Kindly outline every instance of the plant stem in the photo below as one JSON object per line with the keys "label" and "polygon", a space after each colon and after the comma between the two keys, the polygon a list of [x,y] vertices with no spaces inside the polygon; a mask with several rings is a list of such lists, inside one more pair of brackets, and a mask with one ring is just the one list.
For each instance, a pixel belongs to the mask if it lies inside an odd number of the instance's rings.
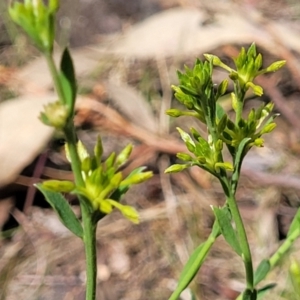
{"label": "plant stem", "polygon": [[51,53],[45,53],[45,57],[50,71],[51,73],[55,88],[59,98],[63,103],[66,103],[66,100],[64,99],[64,95],[60,80],[59,79],[59,75],[54,61],[53,57]]}
{"label": "plant stem", "polygon": [[[86,300],[96,300],[97,272],[96,237],[96,231],[97,223],[93,222],[92,213],[86,199],[83,197],[79,196],[81,211],[84,234],[84,238],[83,239],[85,248],[86,264]],[[72,164],[72,169],[74,174],[75,180],[77,186],[85,186],[84,181],[81,174],[81,165],[77,150],[76,143],[77,139],[74,126],[72,122],[69,122],[65,129],[65,135],[68,146]]]}
{"label": "plant stem", "polygon": [[[98,223],[93,222],[92,216],[92,212],[87,201],[83,196],[79,196],[79,199],[81,210],[83,229],[84,233],[83,240],[85,248],[86,262],[86,300],[95,300],[96,298],[97,261],[96,250],[96,224]],[[77,149],[77,137],[72,116],[68,121],[64,129],[64,132],[71,160],[71,165],[76,185],[77,186],[85,187],[85,183],[82,176],[81,169],[81,163]],[[54,82],[55,88],[60,99],[64,103],[66,103],[58,72],[52,56],[50,53],[46,53],[45,56]]]}
{"label": "plant stem", "polygon": [[289,250],[294,242],[300,235],[300,229],[296,230],[294,230],[286,239],[284,242],[279,248],[273,255],[269,260],[270,264],[270,267],[273,268],[287,251]]}
{"label": "plant stem", "polygon": [[246,280],[247,288],[252,291],[254,288],[254,277],[252,259],[251,253],[246,232],[245,229],[236,200],[235,196],[228,181],[227,176],[220,179],[224,191],[226,195],[226,202],[227,202],[232,215],[232,217],[236,226],[236,229],[242,252],[242,258],[244,263],[246,275]]}
{"label": "plant stem", "polygon": [[88,205],[84,202],[81,201],[81,209],[82,219],[84,231],[84,240],[86,260],[86,300],[96,300],[97,274],[97,265],[96,242],[96,233],[97,223],[94,223],[92,220]]}
{"label": "plant stem", "polygon": [[245,229],[240,213],[235,197],[232,194],[227,200],[233,219],[235,223],[238,236],[242,253],[242,260],[243,258],[246,274],[247,289],[253,290],[254,286],[254,280],[253,269],[252,258],[250,249]]}

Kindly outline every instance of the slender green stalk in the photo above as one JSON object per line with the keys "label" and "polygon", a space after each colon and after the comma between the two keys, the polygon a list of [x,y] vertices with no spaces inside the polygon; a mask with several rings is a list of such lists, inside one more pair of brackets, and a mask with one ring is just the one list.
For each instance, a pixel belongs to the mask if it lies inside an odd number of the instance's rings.
{"label": "slender green stalk", "polygon": [[[87,204],[85,197],[79,196],[84,234],[83,238],[84,242],[86,259],[86,300],[96,300],[96,294],[97,262],[96,249],[96,223],[93,222],[92,215]],[[73,121],[71,118],[66,125],[64,132],[71,160],[71,165],[76,185],[82,187],[85,185],[81,171],[81,164],[77,149],[77,140],[76,131],[74,127]],[[46,57],[48,63],[57,93],[61,100],[65,102],[64,96],[59,79],[58,72],[53,59],[52,55],[48,54]]]}
{"label": "slender green stalk", "polygon": [[62,89],[60,80],[59,79],[59,75],[54,61],[53,57],[51,53],[45,53],[45,57],[50,71],[51,73],[55,88],[59,98],[60,99],[65,103],[64,94]]}
{"label": "slender green stalk", "polygon": [[293,231],[287,238],[284,242],[279,248],[273,255],[269,260],[270,264],[270,267],[273,268],[279,261],[283,256],[291,247],[294,242],[300,235],[300,229]]}
{"label": "slender green stalk", "polygon": [[74,174],[76,184],[80,186],[85,186],[84,181],[82,177],[81,170],[81,164],[77,149],[77,139],[74,126],[72,122],[69,122],[64,131],[65,136],[71,160],[71,164],[72,170]]}
{"label": "slender green stalk", "polygon": [[89,211],[89,207],[85,203],[81,201],[81,210],[82,218],[84,233],[84,240],[86,260],[86,300],[96,300],[97,274],[97,265],[96,242],[96,233],[97,223],[94,223],[92,219]]}
{"label": "slender green stalk", "polygon": [[[96,223],[93,222],[92,215],[87,204],[86,200],[83,196],[79,196],[81,211],[84,234],[84,241],[86,261],[86,300],[96,300],[96,286],[97,270],[96,241]],[[81,173],[81,165],[77,150],[76,143],[76,135],[74,126],[71,121],[65,130],[65,134],[71,159],[71,164],[77,186],[84,186],[84,182]]]}
{"label": "slender green stalk", "polygon": [[245,229],[235,197],[232,194],[227,200],[232,216],[236,226],[236,229],[238,236],[242,253],[242,258],[244,263],[246,274],[247,289],[253,290],[254,288],[254,280],[253,269],[252,258],[250,249],[247,236]]}
{"label": "slender green stalk", "polygon": [[252,258],[248,240],[244,225],[237,203],[235,196],[229,183],[227,177],[223,176],[220,180],[222,186],[226,197],[226,202],[228,205],[232,215],[232,217],[236,226],[236,229],[238,236],[242,253],[242,258],[244,263],[246,275],[247,288],[253,291],[254,287],[254,276]]}

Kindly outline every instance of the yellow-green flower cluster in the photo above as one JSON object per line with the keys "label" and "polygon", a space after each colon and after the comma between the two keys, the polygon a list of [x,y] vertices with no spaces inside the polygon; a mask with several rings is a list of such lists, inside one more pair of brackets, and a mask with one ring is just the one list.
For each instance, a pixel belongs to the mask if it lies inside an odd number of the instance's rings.
{"label": "yellow-green flower cluster", "polygon": [[[123,194],[125,194],[132,185],[144,182],[153,176],[152,172],[150,171],[145,172],[145,167],[138,168],[131,172],[125,179],[119,168],[127,162],[132,149],[132,144],[127,145],[117,156],[114,152],[103,162],[101,162],[102,152],[103,152],[101,139],[98,138],[94,151],[94,155],[90,156],[87,150],[81,142],[79,141],[77,145],[77,149],[81,163],[82,176],[84,181],[84,186],[76,186],[72,181],[63,181],[51,180],[43,182],[43,187],[52,191],[77,194],[82,196],[89,201],[90,204],[94,211],[99,210],[103,213],[108,214],[112,212],[113,208],[117,208],[123,215],[134,223],[138,223],[139,219],[138,213],[133,207],[119,203],[120,200]],[[68,146],[66,146],[66,154],[68,159],[70,160]]]}

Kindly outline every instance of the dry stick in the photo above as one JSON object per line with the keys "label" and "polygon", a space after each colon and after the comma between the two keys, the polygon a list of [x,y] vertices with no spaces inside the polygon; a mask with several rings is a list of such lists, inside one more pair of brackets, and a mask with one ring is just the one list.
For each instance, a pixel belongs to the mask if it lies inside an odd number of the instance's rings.
{"label": "dry stick", "polygon": [[159,127],[160,133],[164,134],[168,134],[169,132],[169,116],[167,116],[165,112],[170,108],[172,100],[172,95],[170,87],[171,85],[166,60],[162,58],[157,58],[156,61],[159,74],[162,91],[162,95],[163,93],[161,104],[159,118],[159,122],[160,126]]}
{"label": "dry stick", "polygon": [[36,178],[40,178],[43,173],[44,168],[46,163],[47,157],[48,156],[47,151],[46,153],[42,153],[39,157],[34,169],[33,175],[31,179],[31,182],[29,183],[27,192],[24,205],[24,213],[27,214],[28,214],[29,210],[33,203],[35,194],[36,194],[36,189],[33,184],[39,181],[35,181]]}

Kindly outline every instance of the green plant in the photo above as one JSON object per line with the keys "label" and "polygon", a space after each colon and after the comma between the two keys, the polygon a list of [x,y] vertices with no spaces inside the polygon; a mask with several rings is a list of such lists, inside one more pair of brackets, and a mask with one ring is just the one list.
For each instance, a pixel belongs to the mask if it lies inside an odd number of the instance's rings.
{"label": "green plant", "polygon": [[[212,230],[207,240],[196,248],[183,270],[177,287],[171,296],[170,300],[177,299],[182,291],[188,286],[202,265],[210,249],[219,235],[223,235],[225,239],[235,252],[243,260],[246,277],[246,287],[244,291],[237,299],[256,300],[275,285],[270,285],[257,289],[257,284],[261,282],[284,254],[288,251],[294,241],[300,234],[300,209],[297,213],[291,226],[286,240],[271,258],[262,261],[254,273],[252,258],[246,233],[235,196],[240,176],[240,172],[243,160],[252,147],[260,147],[264,145],[263,135],[272,131],[276,126],[274,120],[277,115],[271,114],[274,107],[273,103],[263,104],[257,109],[252,109],[246,118],[242,117],[246,92],[250,89],[255,95],[260,96],[264,93],[262,87],[254,84],[253,80],[259,75],[276,71],[284,65],[286,61],[277,61],[266,68],[262,68],[262,55],[257,53],[255,44],[252,44],[247,51],[243,48],[234,60],[235,70],[224,63],[215,55],[205,54],[205,62],[197,60],[192,69],[185,67],[185,73],[178,72],[179,86],[173,86],[177,100],[186,107],[186,111],[175,109],[168,110],[167,114],[173,117],[186,116],[194,117],[207,126],[207,137],[203,137],[195,128],[190,128],[190,134],[177,127],[181,137],[190,153],[178,153],[177,157],[185,163],[173,165],[166,169],[166,173],[178,172],[193,166],[198,166],[211,174],[218,179],[224,192],[225,198],[223,207],[211,207],[216,218]],[[233,83],[234,90],[231,94],[232,106],[235,113],[235,120],[231,119],[218,103],[218,99],[227,92],[228,80],[223,80],[219,85],[213,84],[212,75],[214,67],[220,67],[229,73],[229,78]],[[231,157],[230,161],[224,161],[224,147],[226,147]]]}
{"label": "green plant", "polygon": [[[9,8],[9,14],[13,21],[21,27],[32,40],[36,46],[45,57],[52,76],[55,88],[58,96],[58,100],[45,106],[40,116],[41,121],[47,125],[55,128],[63,133],[66,141],[66,153],[71,165],[74,176],[74,182],[68,181],[49,180],[35,186],[43,193],[46,199],[57,213],[61,221],[68,229],[82,240],[85,246],[87,278],[86,285],[86,300],[96,299],[96,277],[97,273],[96,260],[96,227],[99,220],[116,208],[127,218],[135,223],[139,221],[138,213],[133,207],[121,204],[120,199],[128,190],[131,186],[145,181],[153,175],[151,171],[146,172],[144,167],[137,168],[124,178],[119,168],[127,162],[132,150],[132,145],[126,146],[118,155],[111,153],[106,160],[102,162],[102,155],[103,151],[101,139],[97,139],[93,155],[90,155],[82,143],[78,140],[73,120],[77,86],[74,68],[71,56],[68,49],[63,50],[59,69],[55,64],[53,58],[53,52],[55,15],[59,7],[59,0],[49,0],[46,5],[42,0],[24,0],[24,2],[13,1]],[[81,210],[81,218],[77,218],[63,194],[70,193],[77,195]]]}

